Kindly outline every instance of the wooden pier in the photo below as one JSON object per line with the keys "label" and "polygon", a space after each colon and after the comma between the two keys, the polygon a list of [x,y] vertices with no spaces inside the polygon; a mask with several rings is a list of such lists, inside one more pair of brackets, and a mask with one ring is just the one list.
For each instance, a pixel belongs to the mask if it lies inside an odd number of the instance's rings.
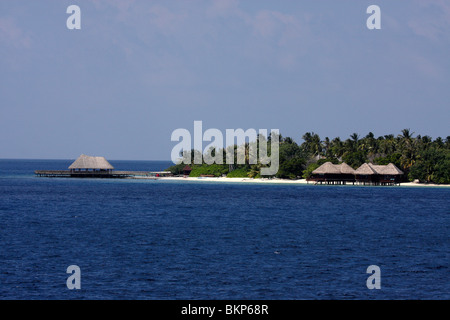
{"label": "wooden pier", "polygon": [[82,154],[82,155],[75,160],[68,168],[70,170],[36,170],[35,175],[39,177],[49,177],[72,178],[134,178],[159,179],[159,177],[172,175],[171,171],[159,171],[155,172],[147,171],[124,171],[114,170],[114,167],[103,157],[95,157]]}
{"label": "wooden pier", "polygon": [[350,184],[355,185],[355,180],[337,179],[316,178],[315,178],[309,178],[308,177],[307,182],[313,182],[314,185],[319,185],[317,184],[323,185],[321,184],[332,185],[346,185],[347,183]]}
{"label": "wooden pier", "polygon": [[395,180],[381,180],[377,181],[365,180],[349,180],[329,179],[312,178],[308,179],[307,180],[308,183],[311,182],[315,185],[344,185],[349,184],[353,185],[376,186],[393,186],[400,185],[400,182]]}
{"label": "wooden pier", "polygon": [[111,170],[107,171],[85,171],[63,170],[36,170],[35,174],[40,177],[54,177],[89,178],[123,178],[146,177],[152,177],[156,178],[154,173],[150,172],[138,171],[115,171]]}

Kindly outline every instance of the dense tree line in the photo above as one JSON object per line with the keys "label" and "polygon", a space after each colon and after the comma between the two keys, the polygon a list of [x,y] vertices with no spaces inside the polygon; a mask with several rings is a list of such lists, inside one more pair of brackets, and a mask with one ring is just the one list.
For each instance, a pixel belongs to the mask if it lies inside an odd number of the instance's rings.
{"label": "dense tree line", "polygon": [[[356,169],[365,162],[384,165],[392,163],[405,172],[404,181],[418,180],[422,182],[431,182],[441,184],[450,184],[450,135],[443,139],[439,137],[433,140],[430,136],[415,135],[409,129],[405,129],[397,136],[392,134],[376,137],[370,131],[366,136],[362,137],[355,133],[345,140],[338,137],[331,139],[327,137],[321,139],[319,135],[313,132],[307,132],[302,137],[303,141],[300,145],[291,138],[279,136],[279,170],[275,176],[279,178],[292,179],[307,178],[315,168],[327,161],[338,163],[345,162]],[[235,177],[260,177],[260,170],[262,166],[260,163],[252,165],[247,164],[230,166],[225,164],[209,166],[205,164],[192,166],[194,170],[190,175],[212,174],[218,176],[225,175]],[[180,164],[169,168],[175,174],[180,174],[184,164]],[[245,147],[248,149],[248,143]]]}

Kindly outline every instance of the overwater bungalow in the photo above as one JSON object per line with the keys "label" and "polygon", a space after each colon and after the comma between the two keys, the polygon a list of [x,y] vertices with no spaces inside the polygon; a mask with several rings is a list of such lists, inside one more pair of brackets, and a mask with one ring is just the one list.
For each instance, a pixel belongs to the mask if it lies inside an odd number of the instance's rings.
{"label": "overwater bungalow", "polygon": [[345,163],[338,164],[334,164],[330,162],[326,162],[312,172],[312,176],[307,181],[312,181],[316,184],[338,184],[355,183],[355,170]]}
{"label": "overwater bungalow", "polygon": [[375,165],[371,163],[365,163],[355,170],[345,163],[339,164],[334,164],[330,162],[326,162],[318,168],[312,172],[312,176],[307,180],[313,182],[316,184],[345,184],[347,183],[367,185],[395,185],[401,183],[401,178],[404,173],[397,167],[391,163],[387,165]]}
{"label": "overwater bungalow", "polygon": [[35,174],[40,177],[64,177],[87,178],[119,178],[152,177],[152,172],[136,171],[115,171],[113,166],[103,157],[99,157],[89,156],[82,154],[68,167],[68,170],[36,170]]}
{"label": "overwater bungalow", "polygon": [[393,164],[391,162],[387,165],[375,165],[371,163],[365,163],[355,170],[356,180],[358,184],[369,185],[392,185],[399,184],[402,176],[405,173]]}
{"label": "overwater bungalow", "polygon": [[74,173],[78,171],[88,171],[97,172],[95,171],[102,172],[110,172],[115,168],[103,157],[89,156],[82,154],[69,166],[69,170]]}

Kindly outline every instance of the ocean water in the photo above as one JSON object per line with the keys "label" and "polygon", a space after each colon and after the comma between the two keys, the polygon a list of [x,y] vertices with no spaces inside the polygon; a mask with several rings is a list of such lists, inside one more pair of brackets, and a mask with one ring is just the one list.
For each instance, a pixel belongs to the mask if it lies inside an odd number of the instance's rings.
{"label": "ocean water", "polygon": [[[450,247],[450,188],[434,188],[286,185],[265,185],[137,180],[38,178],[32,172],[37,169],[65,169],[72,162],[59,160],[0,160],[0,299],[296,299],[450,299],[449,251]],[[171,162],[110,161],[119,170],[164,170]],[[66,268],[75,264],[81,269],[81,290],[68,290]],[[366,285],[368,265],[378,265],[381,271],[381,289],[369,290]]]}

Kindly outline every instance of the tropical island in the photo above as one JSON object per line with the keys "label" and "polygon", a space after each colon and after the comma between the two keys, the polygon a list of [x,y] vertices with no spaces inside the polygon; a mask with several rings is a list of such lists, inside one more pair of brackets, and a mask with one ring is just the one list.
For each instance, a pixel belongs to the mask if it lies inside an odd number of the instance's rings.
{"label": "tropical island", "polygon": [[[300,144],[296,143],[292,138],[279,135],[279,171],[273,176],[261,176],[261,168],[265,166],[259,162],[255,164],[248,164],[249,142],[242,146],[230,146],[236,150],[240,147],[244,147],[246,151],[246,164],[226,164],[225,156],[222,164],[188,164],[189,171],[186,173],[186,164],[182,162],[166,169],[175,175],[187,175],[191,177],[263,178],[275,178],[291,180],[306,179],[312,178],[315,170],[326,163],[330,163],[334,165],[345,164],[356,170],[366,163],[371,167],[393,165],[403,173],[399,176],[400,182],[409,182],[414,181],[423,183],[444,184],[450,184],[450,135],[444,139],[440,137],[434,139],[429,136],[416,135],[408,129],[404,129],[396,136],[392,134],[377,137],[371,132],[361,138],[356,132],[344,141],[339,137],[331,139],[327,137],[322,140],[319,135],[313,132],[307,132],[301,138],[305,141]],[[191,150],[187,156],[193,160],[196,153],[202,153],[197,150]],[[217,151],[212,147],[207,151],[213,154]],[[266,149],[270,155],[270,143]],[[271,140],[272,136],[268,136],[267,141]],[[259,150],[259,143],[256,148]]]}

